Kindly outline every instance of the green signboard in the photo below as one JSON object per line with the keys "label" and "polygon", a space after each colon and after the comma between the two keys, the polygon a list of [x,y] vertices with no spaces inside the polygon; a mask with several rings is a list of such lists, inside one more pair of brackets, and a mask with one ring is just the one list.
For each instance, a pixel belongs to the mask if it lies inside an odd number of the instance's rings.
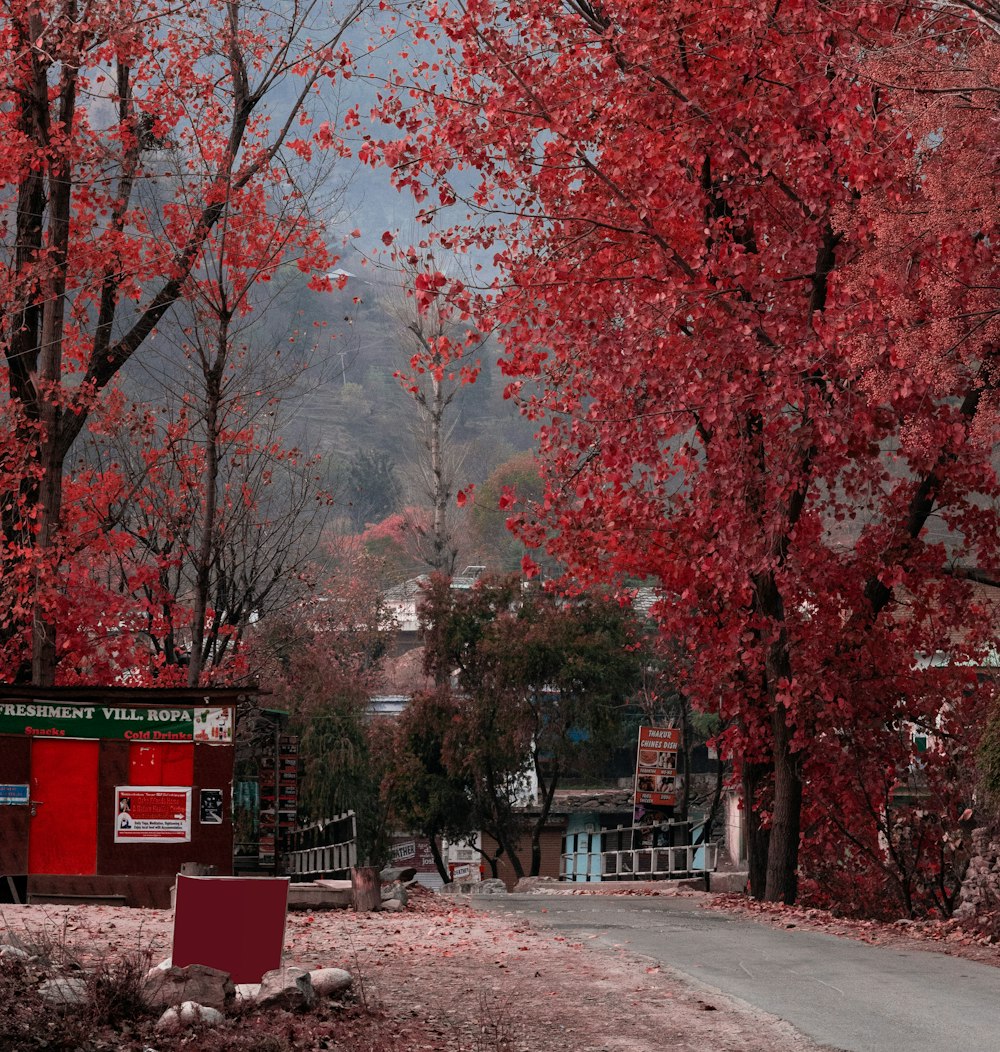
{"label": "green signboard", "polygon": [[0,734],[91,739],[119,739],[154,742],[202,741],[217,744],[232,742],[232,708],[160,708],[156,707],[138,708],[90,704],[71,704],[52,701],[35,700],[30,702],[0,702]]}

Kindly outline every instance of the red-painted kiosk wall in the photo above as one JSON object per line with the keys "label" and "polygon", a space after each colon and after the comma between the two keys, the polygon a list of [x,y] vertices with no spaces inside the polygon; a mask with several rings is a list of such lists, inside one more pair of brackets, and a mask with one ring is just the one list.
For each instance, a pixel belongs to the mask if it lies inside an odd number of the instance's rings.
{"label": "red-painted kiosk wall", "polygon": [[23,878],[4,882],[4,890],[26,887],[29,902],[99,898],[139,906],[169,906],[169,889],[183,864],[210,866],[221,876],[233,872],[232,787],[236,709],[247,693],[233,690],[158,690],[0,687],[0,877]]}

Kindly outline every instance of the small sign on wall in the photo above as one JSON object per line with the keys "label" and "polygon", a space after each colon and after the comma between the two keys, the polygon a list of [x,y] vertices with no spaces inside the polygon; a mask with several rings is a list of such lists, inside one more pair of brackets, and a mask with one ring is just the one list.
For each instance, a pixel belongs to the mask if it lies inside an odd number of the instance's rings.
{"label": "small sign on wall", "polygon": [[197,742],[204,742],[212,744],[229,744],[233,742],[233,709],[228,707],[222,708],[195,708],[193,716],[193,740]]}
{"label": "small sign on wall", "polygon": [[28,784],[0,784],[0,806],[5,805],[28,805],[30,798],[30,789]]}
{"label": "small sign on wall", "polygon": [[201,789],[200,796],[199,820],[201,824],[223,824],[223,793],[221,789]]}
{"label": "small sign on wall", "polygon": [[170,843],[191,841],[191,787],[118,786],[115,790],[115,843]]}

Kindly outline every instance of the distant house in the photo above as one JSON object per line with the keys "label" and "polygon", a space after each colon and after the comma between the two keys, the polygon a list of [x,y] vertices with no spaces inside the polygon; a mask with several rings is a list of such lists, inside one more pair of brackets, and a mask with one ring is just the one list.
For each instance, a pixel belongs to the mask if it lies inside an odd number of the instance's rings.
{"label": "distant house", "polygon": [[[394,619],[397,629],[392,651],[396,657],[420,646],[418,608],[420,597],[429,580],[425,574],[405,581],[387,590],[384,599],[387,611]],[[470,565],[465,568],[461,574],[452,578],[451,587],[455,590],[470,590],[485,571],[486,567],[481,565]]]}
{"label": "distant house", "polygon": [[[572,880],[600,879],[603,852],[632,850],[632,839],[635,744],[610,753],[601,786],[558,790],[541,836],[541,875]],[[383,691],[370,699],[368,710],[372,716],[391,717],[401,715],[413,693],[434,688],[434,680],[424,673],[417,609],[427,578],[410,579],[386,593],[386,603],[398,626],[397,638],[384,665],[385,673]],[[452,845],[446,852],[450,864],[457,866],[466,880],[466,869],[477,875],[490,876],[489,864],[479,864],[480,852],[462,845]],[[538,786],[535,770],[528,766],[520,807],[527,821],[538,817]],[[702,746],[696,749],[689,776],[714,779],[716,759]],[[640,616],[648,617],[658,595],[654,589],[640,588],[632,597],[632,605]],[[454,589],[471,589],[486,569],[482,566],[471,566],[451,581]],[[497,866],[497,874],[511,888],[518,879],[509,859],[500,854]],[[515,847],[524,869],[530,868],[531,838],[527,833]],[[498,844],[484,833],[482,845],[484,857],[497,858]],[[417,838],[406,836],[408,851]],[[421,880],[434,880],[419,874]]]}
{"label": "distant house", "polygon": [[[556,790],[553,806],[540,836],[541,862],[538,875],[558,879],[564,872],[563,857],[573,855],[566,869],[566,879],[585,879],[588,872],[599,873],[603,834],[632,826],[632,791],[630,787],[621,789],[589,790]],[[501,854],[497,866],[497,875],[511,890],[519,879],[509,859]],[[531,858],[531,837],[525,834],[514,848],[526,870]],[[483,847],[488,855],[495,856],[499,847],[492,837],[484,834]],[[529,821],[539,813],[534,804],[526,804],[523,811]]]}

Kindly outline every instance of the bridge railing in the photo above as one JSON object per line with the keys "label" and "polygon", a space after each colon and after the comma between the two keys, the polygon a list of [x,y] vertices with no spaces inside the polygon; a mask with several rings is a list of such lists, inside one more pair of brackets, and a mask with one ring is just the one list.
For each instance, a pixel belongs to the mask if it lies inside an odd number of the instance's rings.
{"label": "bridge railing", "polygon": [[[661,827],[666,843],[656,846],[631,847],[635,841],[632,828],[625,827],[597,832],[570,833],[567,837],[560,864],[560,879],[577,882],[612,880],[636,880],[667,879],[701,875],[716,870],[719,845],[715,843],[692,843],[692,827],[684,822]],[[676,843],[682,833],[685,842]]]}
{"label": "bridge railing", "polygon": [[356,818],[353,810],[328,819],[319,821],[290,833],[288,839],[288,850],[284,857],[285,872],[291,876],[293,882],[321,879],[345,879],[349,877],[351,869],[357,865]]}

